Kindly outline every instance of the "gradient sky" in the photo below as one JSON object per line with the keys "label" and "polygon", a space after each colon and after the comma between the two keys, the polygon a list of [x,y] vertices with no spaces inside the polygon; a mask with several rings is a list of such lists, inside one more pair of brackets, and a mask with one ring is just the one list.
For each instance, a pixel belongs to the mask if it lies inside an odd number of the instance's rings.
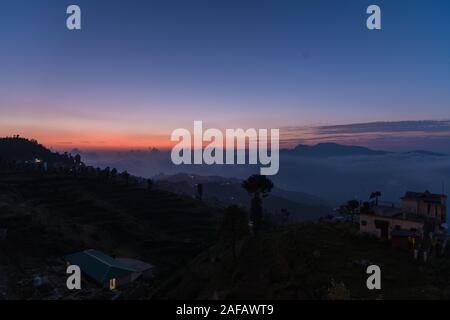
{"label": "gradient sky", "polygon": [[[282,0],[163,0],[155,1],[121,0],[2,0],[0,4],[0,135],[20,134],[57,148],[127,148],[168,145],[171,131],[180,127],[191,128],[194,120],[203,120],[207,127],[232,128],[238,127],[273,128],[333,125],[361,122],[433,119],[450,119],[450,0],[397,0],[393,1],[335,0],[286,1]],[[78,4],[82,10],[82,31],[68,31],[65,25],[66,9],[69,4]],[[382,8],[382,31],[369,31],[366,27],[366,7],[375,3]]]}

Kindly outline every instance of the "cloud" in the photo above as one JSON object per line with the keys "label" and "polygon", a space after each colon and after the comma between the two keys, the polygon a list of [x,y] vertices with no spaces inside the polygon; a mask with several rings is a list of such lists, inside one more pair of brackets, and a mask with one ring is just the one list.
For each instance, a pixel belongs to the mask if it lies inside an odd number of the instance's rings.
{"label": "cloud", "polygon": [[321,134],[343,134],[366,133],[389,133],[406,132],[437,133],[435,132],[450,134],[450,120],[442,121],[426,120],[424,121],[411,121],[389,122],[380,122],[364,123],[343,125],[323,126],[318,128],[317,132]]}
{"label": "cloud", "polygon": [[450,120],[439,121],[433,120],[425,120],[423,121],[376,122],[312,127],[289,127],[281,129],[281,145],[285,146],[293,146],[300,143],[309,144],[314,144],[324,142],[333,142],[379,148],[389,150],[398,151],[416,149],[425,149],[425,150],[446,152],[450,151]]}

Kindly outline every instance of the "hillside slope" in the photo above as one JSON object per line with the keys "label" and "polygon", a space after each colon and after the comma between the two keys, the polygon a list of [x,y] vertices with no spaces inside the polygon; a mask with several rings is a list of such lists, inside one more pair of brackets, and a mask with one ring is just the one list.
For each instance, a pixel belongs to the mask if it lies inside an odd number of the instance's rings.
{"label": "hillside slope", "polygon": [[[225,250],[218,246],[198,256],[169,280],[155,289],[151,297],[177,299],[189,297],[191,299],[325,299],[441,299],[450,297],[450,263],[448,258],[436,259],[427,264],[416,262],[406,253],[392,249],[388,244],[358,236],[354,228],[346,224],[320,223],[307,223],[265,233],[258,238],[249,237],[242,241],[238,248],[237,261],[233,261],[230,248]],[[366,286],[366,267],[367,263],[379,265],[382,272],[382,290],[369,291]]]}
{"label": "hillside slope", "polygon": [[68,155],[63,155],[52,151],[48,149],[34,140],[25,139],[18,136],[12,137],[0,138],[0,161],[34,161],[36,158],[49,163],[54,163],[58,162],[67,164],[72,163]]}
{"label": "hillside slope", "polygon": [[[179,174],[175,175],[159,175],[155,177],[159,188],[180,194],[184,194],[193,197],[196,195],[197,184],[203,184],[203,200],[217,206],[238,205],[249,209],[250,202],[250,198],[247,192],[241,186],[241,180],[214,176],[202,176],[187,174]],[[290,221],[301,221],[315,219],[331,214],[332,210],[323,199],[304,193],[283,190],[275,186],[268,197],[264,199],[264,209],[274,214],[279,214],[282,208],[287,209],[290,214]]]}
{"label": "hillside slope", "polygon": [[48,271],[64,267],[63,256],[75,252],[91,248],[101,250],[111,255],[134,258],[148,262],[156,267],[158,274],[164,276],[198,254],[210,245],[216,233],[218,212],[198,201],[160,190],[149,190],[137,185],[127,185],[121,182],[106,181],[96,178],[77,178],[67,175],[0,172],[0,228],[6,228],[8,232],[0,247],[0,268],[6,268],[8,281],[7,298],[29,298],[27,281],[37,274],[55,275],[62,278],[57,283],[64,286],[65,270],[56,273]]}

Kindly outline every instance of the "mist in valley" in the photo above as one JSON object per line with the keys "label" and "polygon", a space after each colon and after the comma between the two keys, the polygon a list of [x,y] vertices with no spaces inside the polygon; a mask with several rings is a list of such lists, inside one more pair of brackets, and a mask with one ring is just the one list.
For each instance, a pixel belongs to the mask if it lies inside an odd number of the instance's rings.
{"label": "mist in valley", "polygon": [[[411,153],[388,153],[380,155],[365,155],[326,157],[309,157],[298,155],[280,154],[280,169],[277,175],[270,177],[279,188],[314,195],[326,200],[328,204],[337,205],[349,199],[367,200],[371,192],[375,190],[382,191],[382,201],[397,203],[406,190],[419,191],[446,192],[450,181],[450,156],[416,153]],[[113,152],[92,152],[80,153],[86,164],[94,166],[117,168],[120,172],[125,170],[134,175],[149,178],[159,174],[170,175],[184,173],[205,176],[217,176],[229,178],[245,179],[248,175],[259,173],[260,165],[183,165],[177,166],[172,164],[169,152],[152,149],[145,151]]]}

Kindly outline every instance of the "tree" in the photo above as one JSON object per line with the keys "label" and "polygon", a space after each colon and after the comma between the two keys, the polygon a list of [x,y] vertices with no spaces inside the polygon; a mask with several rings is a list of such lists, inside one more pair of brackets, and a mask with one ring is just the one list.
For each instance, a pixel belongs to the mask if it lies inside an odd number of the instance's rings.
{"label": "tree", "polygon": [[74,157],[75,163],[77,166],[81,165],[81,156],[78,154]]}
{"label": "tree", "polygon": [[98,180],[102,179],[101,178],[101,170],[102,169],[98,168],[93,169],[95,170],[95,175]]}
{"label": "tree", "polygon": [[198,185],[197,183],[197,200],[198,198],[201,202],[203,195],[203,184],[199,183]]}
{"label": "tree", "polygon": [[262,198],[267,197],[269,193],[270,193],[274,186],[271,180],[269,180],[266,176],[262,175],[251,175],[247,180],[243,181],[241,185],[249,194],[253,196],[251,203],[251,213],[250,218],[253,223],[253,228],[256,234],[259,231],[262,223],[263,212],[262,205]]}
{"label": "tree", "polygon": [[223,219],[221,231],[222,231],[222,236],[226,243],[230,245],[232,249],[233,261],[236,261],[237,254],[236,251],[236,245],[238,241],[249,233],[248,220],[246,213],[244,209],[235,205],[233,205],[226,208]]}
{"label": "tree", "polygon": [[116,177],[117,175],[117,173],[118,173],[116,168],[113,168],[110,173],[110,176],[113,181]]}
{"label": "tree", "polygon": [[354,220],[355,210],[359,208],[359,202],[356,200],[351,200],[347,202],[345,206],[347,211],[351,216],[351,221],[353,224]]}
{"label": "tree", "polygon": [[360,209],[360,213],[368,213],[372,212],[371,207],[369,202],[363,202],[363,203]]}
{"label": "tree", "polygon": [[376,192],[372,192],[370,196],[370,199],[375,199],[375,206],[378,206],[378,198],[381,197],[381,192],[379,191],[374,191]]}
{"label": "tree", "polygon": [[110,167],[106,167],[103,171],[104,175],[106,180],[109,180],[110,176]]}
{"label": "tree", "polygon": [[126,185],[130,184],[129,183],[130,174],[126,171],[124,171],[123,170],[122,175],[125,181]]}

